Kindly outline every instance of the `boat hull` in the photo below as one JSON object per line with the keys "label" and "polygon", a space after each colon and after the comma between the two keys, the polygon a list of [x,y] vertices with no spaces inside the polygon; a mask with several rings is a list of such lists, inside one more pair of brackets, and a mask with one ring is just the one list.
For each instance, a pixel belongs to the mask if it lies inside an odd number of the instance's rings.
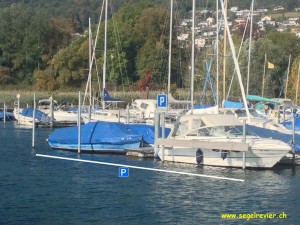
{"label": "boat hull", "polygon": [[[80,147],[81,151],[92,151],[102,153],[106,153],[111,152],[124,154],[127,152],[123,151],[126,149],[139,148],[140,144],[140,142],[134,142],[132,143],[119,143],[121,144],[116,143],[112,144],[108,143],[104,143],[86,144],[84,143],[80,144]],[[66,150],[73,151],[77,151],[78,149],[78,144],[64,144],[54,143],[48,142],[51,148],[56,149]]]}
{"label": "boat hull", "polygon": [[[164,159],[165,161],[169,161],[182,163],[197,164],[225,167],[243,167],[243,152],[229,151],[216,150],[204,149],[191,148],[179,147],[174,147],[171,149],[165,149],[163,157],[162,151],[159,152],[159,157]],[[253,149],[255,150],[250,150],[245,153],[245,167],[254,168],[272,168],[276,164],[288,153],[289,149],[279,150]],[[199,155],[202,155],[202,159],[197,161],[197,157],[199,160]]]}

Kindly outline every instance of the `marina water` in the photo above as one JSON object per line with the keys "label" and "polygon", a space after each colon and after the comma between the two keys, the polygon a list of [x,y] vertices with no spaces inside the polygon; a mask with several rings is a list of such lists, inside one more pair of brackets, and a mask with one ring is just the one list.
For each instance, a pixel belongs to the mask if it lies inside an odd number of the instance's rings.
{"label": "marina water", "polygon": [[[51,132],[49,128],[36,128],[36,136],[35,149],[32,149],[32,130],[19,126],[14,122],[1,123],[0,132],[0,148],[1,152],[0,175],[0,224],[43,224],[47,225],[60,224],[296,224],[300,224],[300,166],[293,169],[289,166],[277,166],[271,170],[246,170],[231,168],[199,167],[192,165],[165,163],[148,159],[129,158],[123,155],[100,155],[84,154],[78,155],[74,153],[49,149],[46,139]],[[217,176],[244,179],[244,182],[229,181],[223,180],[134,169],[130,169],[128,178],[120,178],[117,167],[56,159],[37,157],[36,154],[40,154],[130,165]],[[263,217],[272,214],[276,214],[276,218],[260,218],[260,213]],[[224,218],[234,215],[241,218],[232,219]]]}

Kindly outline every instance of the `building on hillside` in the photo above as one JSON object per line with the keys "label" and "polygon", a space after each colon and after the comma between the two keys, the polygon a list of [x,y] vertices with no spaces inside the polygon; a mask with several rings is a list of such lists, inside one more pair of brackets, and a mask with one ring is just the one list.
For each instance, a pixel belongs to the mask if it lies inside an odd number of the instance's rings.
{"label": "building on hillside", "polygon": [[238,11],[238,7],[234,6],[236,7],[232,7],[231,6],[230,11],[236,13]]}
{"label": "building on hillside", "polygon": [[274,11],[283,11],[284,9],[284,7],[280,6],[276,6],[274,9]]}
{"label": "building on hillside", "polygon": [[180,34],[178,37],[177,35],[177,40],[179,40],[184,41],[188,39],[189,35],[190,34],[184,33]]}

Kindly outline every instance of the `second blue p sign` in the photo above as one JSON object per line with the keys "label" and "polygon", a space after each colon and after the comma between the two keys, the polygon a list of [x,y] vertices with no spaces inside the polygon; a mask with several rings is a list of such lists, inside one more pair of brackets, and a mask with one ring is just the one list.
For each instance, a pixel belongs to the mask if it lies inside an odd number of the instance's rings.
{"label": "second blue p sign", "polygon": [[119,167],[119,177],[129,177],[129,168],[125,167]]}

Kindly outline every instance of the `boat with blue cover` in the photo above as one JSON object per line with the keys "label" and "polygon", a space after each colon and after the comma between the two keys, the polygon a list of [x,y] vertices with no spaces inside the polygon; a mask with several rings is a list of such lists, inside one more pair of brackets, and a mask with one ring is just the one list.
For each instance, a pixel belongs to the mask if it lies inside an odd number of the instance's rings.
{"label": "boat with blue cover", "polygon": [[[18,124],[23,125],[32,126],[33,122],[33,120],[34,108],[24,108],[18,112],[18,110],[16,107],[14,110],[14,117],[18,120]],[[35,122],[36,126],[45,126],[50,124],[52,120],[50,119],[52,118],[41,111],[37,109],[35,109]]]}
{"label": "boat with blue cover", "polygon": [[[107,153],[112,152],[117,153],[121,153],[125,154],[124,149],[135,148],[139,147],[143,136],[130,129],[126,124],[112,122],[98,121],[88,123],[81,126],[81,140],[80,144],[81,148],[81,151],[87,151],[95,153]],[[78,147],[78,127],[72,127],[60,128],[51,133],[47,140],[51,148],[58,149],[68,150],[73,151],[77,151]]]}
{"label": "boat with blue cover", "polygon": [[4,119],[4,114],[6,115],[5,116],[6,120],[9,121],[14,121],[15,119],[14,114],[11,112],[6,112],[0,111],[0,121],[3,121]]}

